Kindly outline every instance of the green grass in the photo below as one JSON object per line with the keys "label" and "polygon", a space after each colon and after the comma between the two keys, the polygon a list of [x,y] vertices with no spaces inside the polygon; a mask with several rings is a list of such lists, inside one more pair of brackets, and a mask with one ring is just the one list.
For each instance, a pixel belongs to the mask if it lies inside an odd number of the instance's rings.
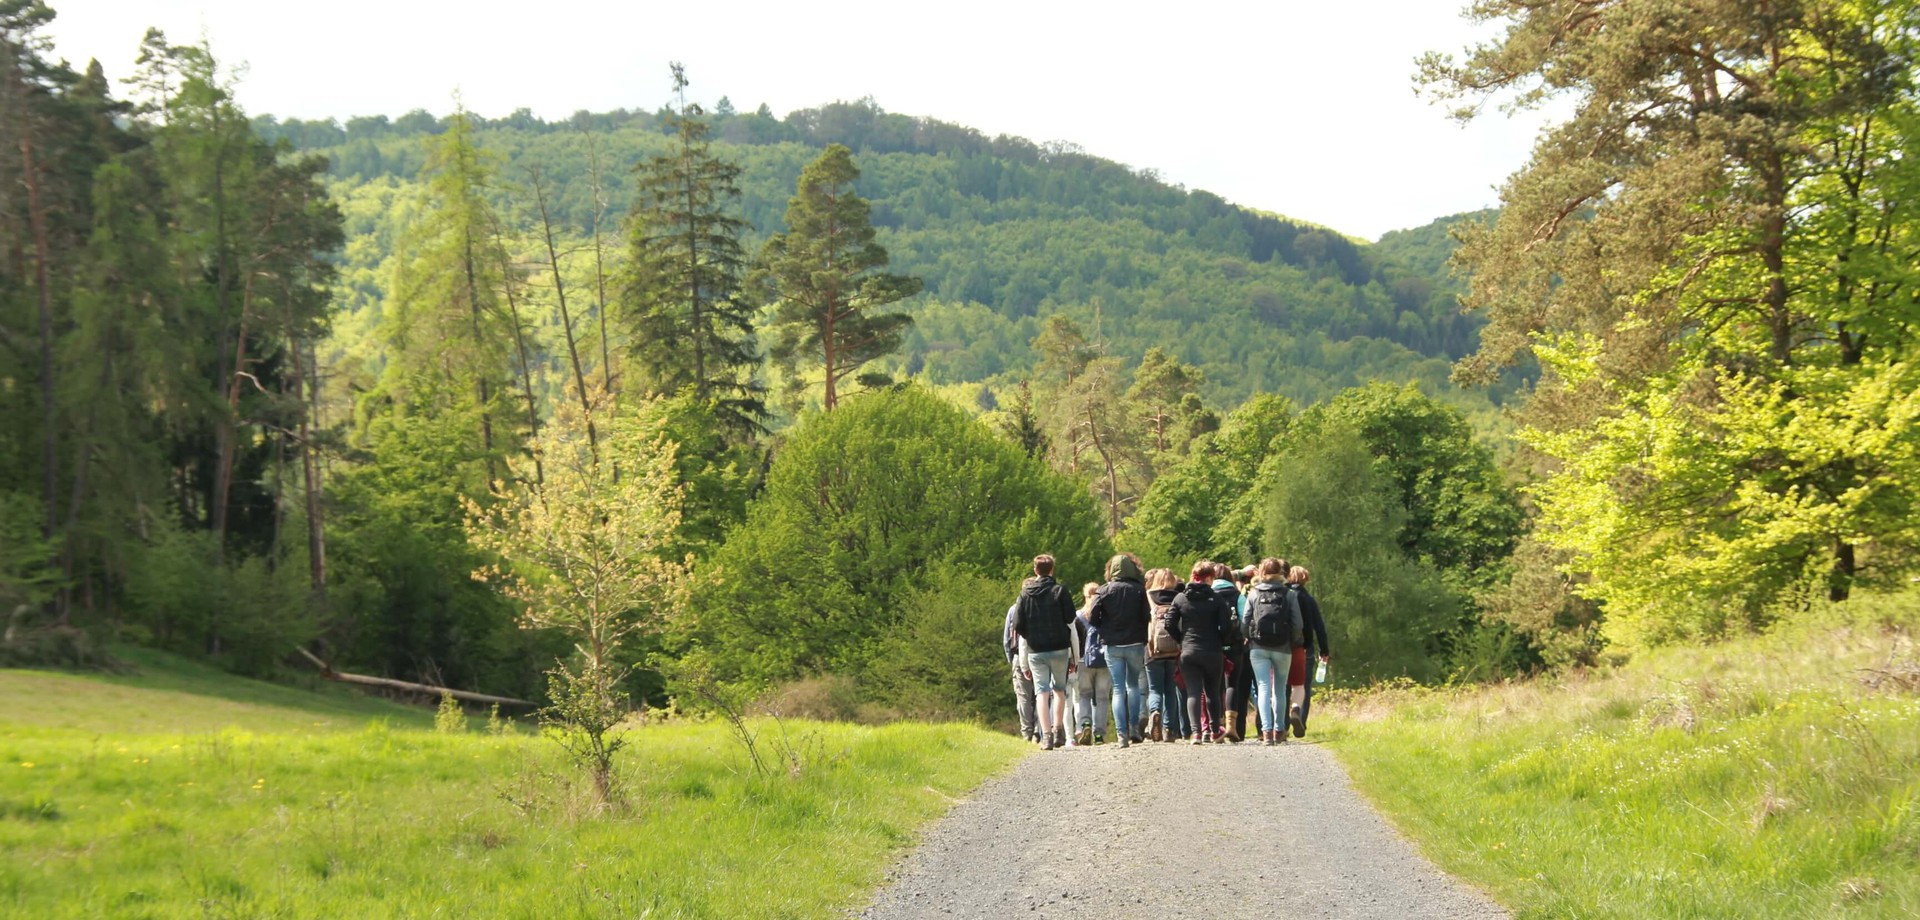
{"label": "green grass", "polygon": [[1439,865],[1485,888],[1520,917],[1639,918],[1920,917],[1920,696],[1911,688],[1866,686],[1867,669],[1915,666],[1913,596],[1862,604],[1847,622],[1835,612],[1769,635],[1707,647],[1662,650],[1608,674],[1439,693],[1394,692],[1359,697],[1329,708],[1328,736],[1361,789]]}
{"label": "green grass", "polygon": [[859,903],[920,825],[1025,750],[1016,739],[964,726],[788,724],[791,737],[809,756],[801,776],[758,780],[747,774],[744,756],[719,725],[681,722],[637,729],[621,772],[630,811],[597,815],[549,742],[529,734],[434,734],[431,713],[340,693],[317,693],[238,679],[149,655],[139,675],[107,678],[0,669],[0,915],[28,917],[825,917]]}

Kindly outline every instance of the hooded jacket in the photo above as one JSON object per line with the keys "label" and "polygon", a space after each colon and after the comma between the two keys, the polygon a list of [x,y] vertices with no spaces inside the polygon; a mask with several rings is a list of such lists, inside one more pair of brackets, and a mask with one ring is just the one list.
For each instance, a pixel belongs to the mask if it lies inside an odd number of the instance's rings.
{"label": "hooded jacket", "polygon": [[1077,612],[1066,589],[1049,576],[1033,576],[1023,582],[1021,594],[1016,603],[1015,630],[1026,642],[1032,653],[1047,653],[1070,649],[1072,642],[1070,626],[1076,618]]}
{"label": "hooded jacket", "polygon": [[1193,654],[1220,654],[1223,650],[1229,617],[1234,615],[1233,611],[1216,596],[1210,585],[1195,582],[1187,584],[1173,600],[1170,629],[1181,641],[1183,657]]}
{"label": "hooded jacket", "polygon": [[1089,622],[1098,629],[1106,644],[1114,646],[1138,645],[1146,643],[1150,606],[1139,567],[1129,556],[1119,555],[1110,560],[1107,569],[1109,580],[1096,594],[1088,616]]}

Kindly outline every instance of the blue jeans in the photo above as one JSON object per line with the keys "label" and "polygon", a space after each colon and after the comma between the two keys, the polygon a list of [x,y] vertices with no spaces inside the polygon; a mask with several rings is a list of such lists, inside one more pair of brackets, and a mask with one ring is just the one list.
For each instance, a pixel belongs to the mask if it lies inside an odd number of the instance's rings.
{"label": "blue jeans", "polygon": [[1105,651],[1112,682],[1112,712],[1121,737],[1131,737],[1138,729],[1138,725],[1143,715],[1137,678],[1145,666],[1146,647],[1144,642],[1121,646],[1108,645]]}
{"label": "blue jeans", "polygon": [[[1038,700],[1053,691],[1066,692],[1069,688],[1069,650],[1063,649],[1051,652],[1029,652],[1029,667],[1033,675],[1034,691]],[[1044,701],[1038,705],[1047,705]]]}
{"label": "blue jeans", "polygon": [[1168,734],[1176,737],[1184,733],[1184,702],[1180,697],[1175,678],[1178,662],[1178,658],[1166,658],[1147,662],[1145,669],[1147,678],[1147,711],[1161,711],[1163,725]]}
{"label": "blue jeans", "polygon": [[1267,649],[1256,645],[1249,649],[1249,659],[1257,689],[1256,703],[1262,731],[1276,731],[1286,726],[1287,690],[1292,654],[1290,649]]}

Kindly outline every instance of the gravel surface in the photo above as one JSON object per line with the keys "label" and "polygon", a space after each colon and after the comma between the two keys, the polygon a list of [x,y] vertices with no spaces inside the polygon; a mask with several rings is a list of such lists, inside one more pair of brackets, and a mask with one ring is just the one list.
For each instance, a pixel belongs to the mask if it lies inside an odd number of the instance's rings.
{"label": "gravel surface", "polygon": [[862,919],[1061,917],[1104,918],[1255,917],[1292,918],[1505,918],[1507,914],[1477,891],[1447,876],[1421,856],[1357,795],[1329,750],[1297,741],[1281,746],[1148,743],[1122,750],[1113,745],[1031,753],[1009,774],[988,782],[928,831],[917,849],[890,873],[888,882]]}

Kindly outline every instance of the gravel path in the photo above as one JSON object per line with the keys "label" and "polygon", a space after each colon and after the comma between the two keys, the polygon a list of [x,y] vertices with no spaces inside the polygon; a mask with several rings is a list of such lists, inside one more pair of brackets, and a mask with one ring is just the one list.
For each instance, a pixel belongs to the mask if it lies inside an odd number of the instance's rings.
{"label": "gravel path", "polygon": [[1331,753],[1309,742],[1281,746],[1144,744],[1123,751],[1112,745],[1032,753],[1008,775],[990,781],[933,827],[913,853],[893,870],[874,904],[858,916],[870,919],[1048,917],[1113,918],[1250,917],[1297,918],[1506,918],[1504,910],[1425,860],[1355,793]]}

